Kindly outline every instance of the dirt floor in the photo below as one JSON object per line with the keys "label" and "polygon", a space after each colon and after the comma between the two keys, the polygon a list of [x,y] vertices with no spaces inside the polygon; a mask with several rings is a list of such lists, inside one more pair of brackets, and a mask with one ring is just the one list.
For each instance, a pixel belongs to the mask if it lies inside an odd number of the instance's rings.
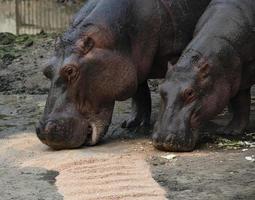
{"label": "dirt floor", "polygon": [[[8,35],[0,34],[0,152],[0,200],[47,200],[70,199],[74,200],[101,199],[132,199],[136,200],[145,199],[167,199],[202,200],[206,199],[215,200],[255,200],[255,96],[253,92],[253,102],[250,127],[245,136],[237,138],[232,138],[215,135],[215,128],[226,123],[230,116],[227,112],[218,116],[216,120],[209,123],[202,129],[199,143],[196,150],[190,153],[174,153],[162,152],[154,149],[150,140],[151,130],[138,130],[128,131],[120,128],[120,124],[130,114],[130,101],[117,103],[114,113],[112,125],[107,135],[102,143],[95,147],[85,147],[76,150],[60,151],[54,151],[39,142],[34,132],[34,126],[42,113],[49,84],[40,71],[54,49],[54,36],[44,35],[15,37]],[[155,121],[159,104],[159,98],[156,87],[156,82],[151,82],[153,105],[152,125]]]}

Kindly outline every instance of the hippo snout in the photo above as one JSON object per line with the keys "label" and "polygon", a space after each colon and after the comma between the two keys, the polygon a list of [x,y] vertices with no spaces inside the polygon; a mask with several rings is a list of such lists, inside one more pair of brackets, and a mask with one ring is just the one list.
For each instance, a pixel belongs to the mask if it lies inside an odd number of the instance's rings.
{"label": "hippo snout", "polygon": [[68,149],[77,148],[83,145],[89,133],[89,123],[84,120],[72,118],[65,118],[67,119],[48,120],[44,122],[40,121],[37,127],[36,128],[36,132],[39,139],[45,144],[51,147],[51,148],[59,150],[60,149]]}
{"label": "hippo snout", "polygon": [[173,132],[169,133],[168,131],[163,131],[165,132],[155,132],[152,137],[152,139],[154,147],[160,150],[166,151],[177,152],[188,152],[194,150],[195,146],[197,142],[197,133],[196,131],[184,132]]}

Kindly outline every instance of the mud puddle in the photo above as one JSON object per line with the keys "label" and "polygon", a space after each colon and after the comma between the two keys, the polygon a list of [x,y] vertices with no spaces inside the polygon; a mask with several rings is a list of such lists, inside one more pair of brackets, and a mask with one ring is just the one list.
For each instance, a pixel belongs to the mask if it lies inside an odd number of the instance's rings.
{"label": "mud puddle", "polygon": [[59,174],[55,171],[49,171],[45,169],[41,168],[31,168],[33,167],[25,168],[21,168],[9,165],[4,167],[0,166],[0,175],[1,179],[0,184],[1,195],[0,199],[5,200],[48,200],[52,199],[59,200],[63,199],[62,195],[57,192],[57,187],[52,184],[56,181],[55,177]]}

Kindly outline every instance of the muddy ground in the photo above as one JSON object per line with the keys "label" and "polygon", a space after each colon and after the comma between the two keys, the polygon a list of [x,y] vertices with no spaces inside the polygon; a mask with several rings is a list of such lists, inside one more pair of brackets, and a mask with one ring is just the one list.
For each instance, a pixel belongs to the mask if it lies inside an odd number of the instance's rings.
{"label": "muddy ground", "polygon": [[[150,139],[151,130],[138,130],[128,131],[120,128],[120,123],[130,114],[130,101],[116,103],[112,125],[107,135],[102,143],[95,147],[84,147],[78,150],[60,151],[53,151],[42,144],[36,137],[34,131],[35,124],[43,110],[49,84],[40,71],[54,49],[54,35],[41,34],[36,36],[22,36],[18,37],[4,34],[0,34],[0,152],[0,199],[7,200],[14,199],[25,200],[86,199],[180,199],[188,200],[193,199],[202,200],[206,199],[219,200],[255,200],[255,164],[253,160],[255,155],[255,95],[253,95],[253,102],[250,127],[246,135],[236,138],[215,135],[215,128],[225,124],[230,117],[229,113],[225,112],[209,123],[202,129],[199,143],[196,150],[190,153],[173,153],[161,152],[153,148]],[[155,121],[159,104],[159,97],[157,93],[157,82],[151,82],[153,105],[152,127]]]}

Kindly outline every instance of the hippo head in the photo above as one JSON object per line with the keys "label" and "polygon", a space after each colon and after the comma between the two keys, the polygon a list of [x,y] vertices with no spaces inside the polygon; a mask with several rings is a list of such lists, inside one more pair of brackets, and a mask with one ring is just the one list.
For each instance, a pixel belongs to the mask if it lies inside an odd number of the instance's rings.
{"label": "hippo head", "polygon": [[55,54],[44,70],[44,75],[51,81],[51,85],[46,104],[43,117],[41,119],[36,129],[37,136],[43,143],[55,149],[59,149],[78,148],[84,144],[91,145],[96,145],[105,134],[111,122],[114,105],[115,100],[124,100],[128,98],[135,92],[137,85],[137,80],[135,67],[127,56],[124,56],[112,49],[112,40],[109,39],[104,32],[95,27],[91,26],[79,36],[72,40],[64,38],[60,39],[56,48]]}
{"label": "hippo head", "polygon": [[192,51],[183,55],[175,66],[170,65],[165,80],[160,87],[161,101],[161,109],[159,115],[158,122],[156,123],[153,135],[153,143],[156,148],[168,151],[189,151],[193,150],[197,142],[198,136],[198,129],[202,123],[223,110],[229,100],[230,92],[231,89],[227,83],[226,76],[222,76],[222,71],[212,70],[211,64],[203,57],[199,53]]}

